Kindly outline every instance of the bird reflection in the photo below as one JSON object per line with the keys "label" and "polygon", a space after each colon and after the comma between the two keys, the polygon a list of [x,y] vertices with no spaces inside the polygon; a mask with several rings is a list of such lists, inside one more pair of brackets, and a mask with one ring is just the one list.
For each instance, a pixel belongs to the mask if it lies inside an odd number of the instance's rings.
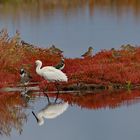
{"label": "bird reflection", "polygon": [[44,95],[47,97],[48,103],[45,107],[38,112],[37,115],[32,111],[33,116],[34,116],[38,124],[38,125],[42,125],[44,124],[44,120],[45,118],[50,119],[56,118],[57,117],[66,111],[68,107],[68,102],[61,102],[57,103],[57,101],[56,103],[57,99],[56,97],[55,102],[51,103],[49,98],[47,94]]}
{"label": "bird reflection", "polygon": [[29,90],[24,90],[20,92],[20,94],[23,100],[28,103],[30,100],[30,99],[34,100],[33,96],[32,95],[33,91]]}

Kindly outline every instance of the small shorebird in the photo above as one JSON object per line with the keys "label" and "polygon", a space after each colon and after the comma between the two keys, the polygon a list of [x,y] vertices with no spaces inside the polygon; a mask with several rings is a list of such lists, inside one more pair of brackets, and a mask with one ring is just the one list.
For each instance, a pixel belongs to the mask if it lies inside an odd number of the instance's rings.
{"label": "small shorebird", "polygon": [[28,43],[23,40],[21,40],[21,45],[31,47],[35,46],[33,45]]}
{"label": "small shorebird", "polygon": [[85,58],[86,57],[92,57],[93,53],[93,48],[91,47],[89,47],[87,52],[86,52],[82,55],[81,56]]}
{"label": "small shorebird", "polygon": [[38,124],[38,125],[42,125],[44,124],[44,120],[45,118],[50,119],[56,118],[56,117],[60,115],[66,111],[69,105],[68,106],[68,102],[60,103],[55,103],[57,102],[51,103],[47,94],[46,93],[46,97],[48,98],[48,104],[42,109],[37,113],[37,116],[32,110],[32,113],[34,116]]}
{"label": "small shorebird", "polygon": [[114,51],[113,50],[112,55],[114,58],[121,58],[122,56],[120,52]]}
{"label": "small shorebird", "polygon": [[115,51],[115,48],[111,48],[111,51]]}
{"label": "small shorebird", "polygon": [[65,66],[64,59],[63,57],[62,57],[60,62],[58,64],[54,66],[56,69],[63,70]]}
{"label": "small shorebird", "polygon": [[51,54],[60,54],[60,56],[63,52],[63,51],[56,47],[54,46],[56,45],[53,45],[48,49]]}
{"label": "small shorebird", "polygon": [[132,52],[135,52],[136,51],[136,47],[129,44],[125,45],[121,45],[121,49],[124,50]]}
{"label": "small shorebird", "polygon": [[20,83],[24,85],[25,89],[26,92],[26,87],[30,81],[32,77],[31,78],[30,74],[25,71],[24,68],[21,68],[20,71]]}
{"label": "small shorebird", "polygon": [[121,58],[122,56],[121,52],[120,52],[116,50],[114,49],[116,48],[111,48],[112,56],[113,58],[118,59],[116,58]]}

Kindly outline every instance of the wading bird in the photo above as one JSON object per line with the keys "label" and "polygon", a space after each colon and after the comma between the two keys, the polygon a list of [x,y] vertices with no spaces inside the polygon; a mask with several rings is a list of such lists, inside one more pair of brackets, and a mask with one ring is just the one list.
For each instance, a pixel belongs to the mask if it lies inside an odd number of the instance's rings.
{"label": "wading bird", "polygon": [[21,68],[20,71],[20,83],[24,85],[25,89],[26,92],[26,87],[32,78],[29,73],[28,73],[23,69],[25,68]]}
{"label": "wading bird", "polygon": [[41,69],[42,65],[42,62],[40,60],[36,60],[35,62],[36,66],[36,73],[42,77],[49,82],[54,82],[56,86],[58,93],[59,91],[58,86],[59,82],[67,82],[68,80],[68,79],[65,73],[64,74],[61,70],[54,68],[56,67],[50,66],[46,66],[42,68]]}
{"label": "wading bird", "polygon": [[32,113],[34,116],[36,120],[39,125],[43,125],[44,124],[44,120],[45,118],[50,119],[51,119],[55,118],[63,113],[67,110],[68,106],[68,102],[59,103],[53,102],[55,103],[51,103],[47,94],[46,95],[46,96],[48,100],[48,104],[42,109],[37,113],[37,116],[32,110]]}
{"label": "wading bird", "polygon": [[64,59],[63,57],[62,57],[60,62],[58,64],[54,66],[56,69],[63,70],[65,66]]}
{"label": "wading bird", "polygon": [[68,80],[68,79],[65,73],[64,74],[61,70],[54,68],[56,67],[50,66],[46,66],[42,68],[41,69],[42,65],[42,62],[40,60],[36,60],[35,62],[36,66],[36,73],[44,78],[44,79],[49,81],[50,82],[60,82],[58,81],[67,82]]}
{"label": "wading bird", "polygon": [[85,58],[86,57],[92,57],[93,53],[93,48],[91,47],[89,47],[87,52],[86,52],[82,55],[81,56]]}
{"label": "wading bird", "polygon": [[21,40],[21,45],[29,47],[33,47],[34,45],[28,43],[23,40]]}
{"label": "wading bird", "polygon": [[56,47],[54,46],[56,45],[52,45],[48,50],[49,50],[50,54],[55,54],[62,55],[63,51]]}

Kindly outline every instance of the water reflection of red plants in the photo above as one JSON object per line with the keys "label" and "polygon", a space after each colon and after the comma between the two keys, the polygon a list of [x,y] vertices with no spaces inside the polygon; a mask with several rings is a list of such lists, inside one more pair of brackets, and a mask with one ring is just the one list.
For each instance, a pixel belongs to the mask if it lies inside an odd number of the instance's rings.
{"label": "water reflection of red plants", "polygon": [[[64,93],[60,93],[58,97],[73,106],[74,105],[78,106],[82,108],[93,109],[95,110],[105,108],[111,108],[111,109],[125,105],[127,106],[135,103],[139,102],[140,92],[140,90],[131,90],[133,91],[119,90],[108,91],[104,90],[104,91],[99,90],[101,91],[87,92],[76,92]],[[27,120],[27,116],[24,109],[28,108],[28,104],[27,101],[22,98],[20,94],[16,92],[14,93],[10,93],[6,92],[8,93],[1,93],[0,96],[0,135],[3,135],[10,136],[11,133],[13,129],[14,129],[21,134],[23,130],[22,129],[23,125]],[[38,95],[37,93],[35,94],[31,94],[31,99],[35,100],[36,95]],[[56,96],[56,94],[49,93],[48,96],[51,97],[55,98]],[[30,92],[33,93],[35,92]]]}
{"label": "water reflection of red plants", "polygon": [[[50,11],[48,10],[54,11],[58,9],[61,9],[65,14],[65,16],[68,16],[68,11],[74,11],[79,10],[79,8],[83,9],[84,11],[88,6],[89,8],[90,14],[92,15],[94,14],[94,10],[97,8],[104,12],[109,11],[117,13],[118,16],[121,17],[123,16],[124,11],[133,11],[133,15],[138,16],[139,14],[140,5],[138,0],[114,0],[116,1],[108,0],[99,0],[101,1],[93,0],[70,0],[72,1],[66,0],[47,0],[43,1],[29,0],[19,0],[21,1],[13,0],[2,0],[0,1],[1,5],[1,9],[4,9],[6,12],[3,12],[0,13],[1,14],[0,16],[4,17],[8,14],[6,13],[12,13],[12,12],[17,11],[14,13],[19,13],[14,15],[15,16],[20,16],[22,13],[22,11],[26,12],[28,15],[31,11],[32,8],[32,16],[39,16],[37,13],[37,7],[41,13],[44,13]],[[6,9],[10,10],[10,12],[7,12]],[[16,17],[15,20],[19,18],[17,17]],[[34,6],[34,5],[38,5],[39,6]],[[47,13],[46,16],[48,16]],[[13,10],[14,8],[14,11]],[[26,11],[25,10],[26,8]]]}
{"label": "water reflection of red plants", "polygon": [[24,113],[24,108],[28,107],[27,106],[27,103],[23,100],[22,99],[20,95],[21,94],[15,93],[10,93],[6,92],[8,93],[1,93],[0,96],[0,135],[3,135],[10,136],[13,129],[14,129],[20,134],[21,134],[23,130],[22,131],[23,124],[27,121],[27,117],[25,111]]}
{"label": "water reflection of red plants", "polygon": [[[66,93],[59,95],[59,98],[64,99],[62,100],[67,101],[72,105],[77,105],[81,107],[81,108],[96,109],[109,108],[113,108],[111,109],[125,105],[127,106],[135,103],[139,102],[140,92],[139,90],[125,91],[127,90],[122,90],[120,91],[113,91],[111,92],[107,91],[103,91],[88,93],[85,92],[81,93],[69,93],[71,94]],[[54,97],[54,94],[51,94],[49,95]]]}

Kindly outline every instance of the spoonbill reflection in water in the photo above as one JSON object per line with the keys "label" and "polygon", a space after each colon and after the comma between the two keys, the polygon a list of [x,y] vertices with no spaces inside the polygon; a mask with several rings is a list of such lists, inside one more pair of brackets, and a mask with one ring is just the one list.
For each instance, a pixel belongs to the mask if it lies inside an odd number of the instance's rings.
{"label": "spoonbill reflection in water", "polygon": [[51,103],[47,94],[46,93],[46,97],[48,98],[48,105],[46,106],[37,113],[37,116],[32,110],[32,113],[36,119],[38,124],[41,125],[45,124],[44,123],[44,118],[51,119],[55,118],[63,113],[67,110],[68,106],[68,102],[59,103],[53,102],[55,103]]}

